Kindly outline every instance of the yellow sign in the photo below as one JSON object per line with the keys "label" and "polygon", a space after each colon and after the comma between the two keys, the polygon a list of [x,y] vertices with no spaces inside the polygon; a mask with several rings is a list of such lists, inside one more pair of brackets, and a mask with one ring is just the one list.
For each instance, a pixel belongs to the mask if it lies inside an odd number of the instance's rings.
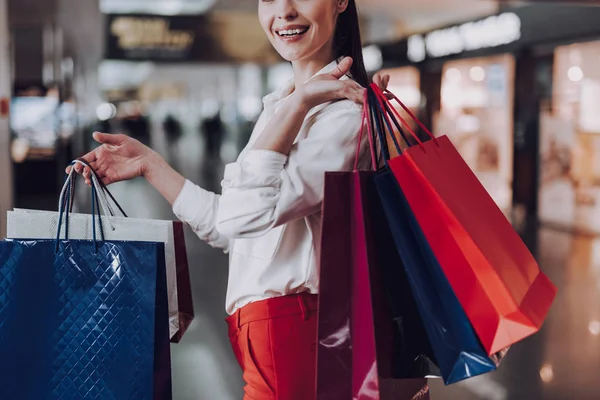
{"label": "yellow sign", "polygon": [[142,17],[128,17],[115,18],[110,27],[110,33],[118,38],[119,47],[125,50],[129,50],[142,48],[157,49],[184,50],[190,47],[194,41],[195,35],[194,31],[171,30],[169,21],[161,18],[151,17],[146,18]]}

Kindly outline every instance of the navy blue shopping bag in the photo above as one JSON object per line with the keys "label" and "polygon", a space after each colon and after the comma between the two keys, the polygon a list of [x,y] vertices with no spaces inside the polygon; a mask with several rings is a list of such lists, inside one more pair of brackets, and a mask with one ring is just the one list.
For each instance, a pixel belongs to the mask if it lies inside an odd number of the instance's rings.
{"label": "navy blue shopping bag", "polygon": [[[487,355],[426,240],[392,172],[386,166],[373,177],[389,227],[406,273],[414,297],[437,362],[445,383],[449,384],[495,370],[504,353],[491,357]],[[370,89],[372,121],[373,127],[379,138],[384,159],[389,161],[389,152],[386,147],[384,121],[391,133],[390,119],[390,115],[384,114],[384,107],[388,106],[378,100]],[[399,153],[401,151],[396,139],[392,137]],[[401,127],[394,121],[396,127],[402,133]]]}
{"label": "navy blue shopping bag", "polygon": [[117,400],[134,400],[171,399],[170,349],[164,247],[163,243],[104,241],[95,238],[91,241],[71,240],[6,240],[0,242],[0,399],[37,400],[81,400],[88,399]]}

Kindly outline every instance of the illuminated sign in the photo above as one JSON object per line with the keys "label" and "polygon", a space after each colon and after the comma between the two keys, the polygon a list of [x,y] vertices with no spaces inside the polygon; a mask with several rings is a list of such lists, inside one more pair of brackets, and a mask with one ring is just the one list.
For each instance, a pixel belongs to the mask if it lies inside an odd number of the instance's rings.
{"label": "illuminated sign", "polygon": [[413,35],[408,38],[408,45],[407,56],[411,62],[421,62],[428,56],[434,58],[447,56],[469,51],[495,47],[515,42],[521,38],[521,19],[514,13],[508,12],[495,16],[491,16],[481,20],[430,32],[426,35]]}
{"label": "illuminated sign", "polygon": [[189,62],[240,63],[250,62],[259,63],[279,62],[281,58],[270,44],[260,25],[256,23],[255,16],[238,13],[234,16],[227,16],[207,14],[203,15],[171,15],[119,14],[106,14],[105,34],[106,36],[105,59],[112,60],[143,61],[166,63],[185,63]]}
{"label": "illuminated sign", "polygon": [[213,39],[212,26],[208,20],[202,16],[176,16],[111,14],[107,16],[106,32],[107,36],[106,58],[111,59],[149,61],[193,61],[214,55],[214,47],[218,42]]}
{"label": "illuminated sign", "polygon": [[143,48],[160,49],[179,51],[184,50],[190,47],[194,40],[195,35],[193,31],[175,30],[171,30],[169,20],[162,18],[150,17],[146,18],[126,17],[117,17],[112,22],[110,28],[110,33],[118,38],[118,44],[120,48],[127,50]]}

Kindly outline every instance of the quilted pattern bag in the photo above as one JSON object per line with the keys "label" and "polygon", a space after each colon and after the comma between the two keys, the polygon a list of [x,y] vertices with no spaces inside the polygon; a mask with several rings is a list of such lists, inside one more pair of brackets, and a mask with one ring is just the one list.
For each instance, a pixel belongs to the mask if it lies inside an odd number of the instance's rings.
{"label": "quilted pattern bag", "polygon": [[[85,399],[128,400],[171,399],[170,354],[164,247],[163,243],[149,242],[105,241],[102,221],[92,213],[93,240],[72,240],[68,239],[69,207],[63,207],[64,189],[61,195],[60,222],[55,239],[26,240],[10,239],[0,242],[0,398],[26,400],[78,400]],[[95,210],[97,201],[96,189],[93,185],[92,203]]]}
{"label": "quilted pattern bag", "polygon": [[[165,243],[165,259],[167,275],[167,286],[169,310],[169,325],[171,341],[175,343],[179,342],[194,318],[193,302],[183,227],[182,222],[150,219],[129,218],[107,188],[97,182],[97,199],[104,214],[102,218],[103,226],[109,228],[104,231],[105,240],[145,241]],[[18,239],[50,239],[55,237],[59,221],[59,213],[50,211],[19,209],[7,212],[7,238]],[[92,240],[92,227],[90,215],[69,213],[70,226],[69,231],[69,238]],[[73,205],[74,186],[76,175],[69,181],[71,195],[64,199]],[[123,216],[116,216],[108,196],[118,209]]]}

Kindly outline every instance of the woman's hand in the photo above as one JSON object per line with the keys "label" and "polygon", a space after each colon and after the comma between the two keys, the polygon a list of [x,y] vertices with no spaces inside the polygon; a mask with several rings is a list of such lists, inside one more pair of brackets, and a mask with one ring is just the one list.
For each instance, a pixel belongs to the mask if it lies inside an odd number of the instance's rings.
{"label": "woman's hand", "polygon": [[391,95],[390,95],[384,92],[387,90],[390,78],[390,75],[386,74],[382,76],[376,73],[373,77],[373,81],[381,90],[386,96],[386,97],[391,98]]}
{"label": "woman's hand", "polygon": [[307,111],[320,104],[339,99],[348,99],[357,103],[362,104],[364,100],[364,93],[365,89],[351,79],[343,80],[340,79],[349,72],[353,62],[352,58],[346,57],[340,61],[334,71],[329,73],[316,75],[305,83],[295,88],[293,95],[297,100],[299,105]]}
{"label": "woman's hand", "polygon": [[[364,103],[364,88],[351,79],[345,80],[340,79],[349,72],[353,62],[352,58],[346,57],[338,63],[335,70],[326,74],[320,74],[312,78],[303,85],[295,89],[293,96],[295,96],[300,106],[308,110],[320,104],[331,101],[341,99],[348,99],[360,104]],[[390,76],[374,74],[373,81],[384,93],[389,83]]]}
{"label": "woman's hand", "polygon": [[[117,182],[131,179],[145,175],[153,159],[160,156],[154,151],[133,138],[120,134],[110,134],[95,132],[93,138],[103,145],[88,153],[81,158],[88,163],[95,172],[99,180],[106,185]],[[87,184],[91,185],[89,168],[76,164],[74,167],[76,172],[83,175]],[[67,167],[67,173],[69,173],[71,167]]]}

